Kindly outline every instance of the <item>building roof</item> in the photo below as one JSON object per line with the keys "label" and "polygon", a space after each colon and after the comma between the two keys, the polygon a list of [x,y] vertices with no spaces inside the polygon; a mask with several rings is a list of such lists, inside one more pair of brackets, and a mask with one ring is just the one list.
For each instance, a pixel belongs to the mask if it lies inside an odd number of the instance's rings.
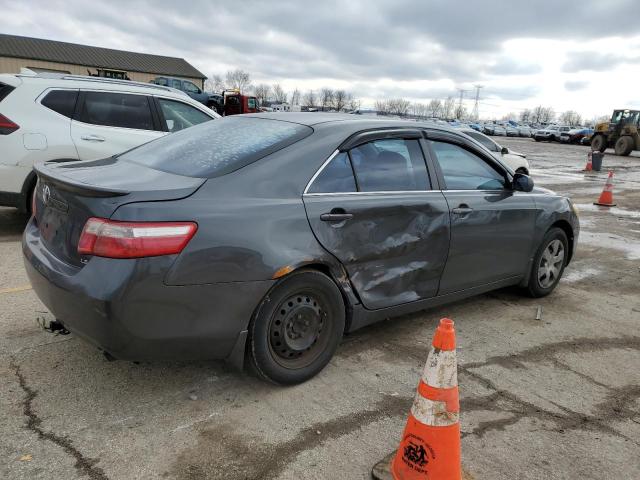
{"label": "building roof", "polygon": [[126,51],[42,39],[4,34],[0,34],[0,57],[11,57],[62,63],[100,68],[174,76],[198,78],[208,78],[182,58],[171,57]]}

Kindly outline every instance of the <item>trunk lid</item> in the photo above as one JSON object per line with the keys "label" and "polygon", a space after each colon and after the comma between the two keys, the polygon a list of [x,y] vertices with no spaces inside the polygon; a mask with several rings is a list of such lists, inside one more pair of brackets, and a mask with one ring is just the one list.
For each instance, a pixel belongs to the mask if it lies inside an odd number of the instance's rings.
{"label": "trunk lid", "polygon": [[88,218],[93,217],[110,218],[117,208],[125,204],[133,202],[176,200],[190,196],[204,183],[206,179],[183,176],[165,172],[113,158],[103,160],[76,162],[49,162],[34,167],[38,176],[38,182],[35,193],[36,219],[42,240],[51,254],[68,263],[79,267],[83,265],[83,260],[77,251],[79,237]]}

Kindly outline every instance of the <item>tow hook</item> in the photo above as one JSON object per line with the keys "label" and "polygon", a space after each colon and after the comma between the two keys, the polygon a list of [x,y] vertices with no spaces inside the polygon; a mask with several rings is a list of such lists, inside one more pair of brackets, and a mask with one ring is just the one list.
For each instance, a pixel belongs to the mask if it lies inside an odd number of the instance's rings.
{"label": "tow hook", "polygon": [[56,320],[49,320],[43,317],[37,317],[36,320],[37,324],[43,329],[48,332],[57,335],[66,335],[70,334],[70,331],[66,329],[64,325],[60,321]]}

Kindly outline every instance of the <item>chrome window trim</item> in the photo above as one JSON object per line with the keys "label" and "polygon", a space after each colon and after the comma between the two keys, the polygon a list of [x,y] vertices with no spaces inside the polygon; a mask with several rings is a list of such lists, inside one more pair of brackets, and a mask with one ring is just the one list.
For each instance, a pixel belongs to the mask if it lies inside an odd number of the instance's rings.
{"label": "chrome window trim", "polygon": [[[309,181],[306,186],[303,192],[303,195],[307,195],[309,189],[311,185],[324,169],[331,161],[335,157],[340,153],[340,149],[336,149],[323,163]],[[319,195],[317,194],[308,194],[311,195]]]}
{"label": "chrome window trim", "polygon": [[341,192],[319,193],[304,193],[304,197],[329,196],[359,195],[395,195],[418,194],[426,194],[424,193],[432,194],[437,193],[439,194],[443,191],[437,190],[411,190],[409,191],[374,191],[366,192],[368,191],[360,192]]}

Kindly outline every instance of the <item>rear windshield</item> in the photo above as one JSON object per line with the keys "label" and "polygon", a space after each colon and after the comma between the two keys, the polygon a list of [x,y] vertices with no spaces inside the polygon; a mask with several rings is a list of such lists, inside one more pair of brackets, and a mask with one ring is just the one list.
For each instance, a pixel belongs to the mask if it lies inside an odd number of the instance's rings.
{"label": "rear windshield", "polygon": [[155,169],[185,176],[205,178],[217,177],[236,170],[290,145],[306,137],[313,131],[310,127],[290,122],[252,117],[233,116],[204,123],[161,138],[124,153],[117,158],[144,165]]}

